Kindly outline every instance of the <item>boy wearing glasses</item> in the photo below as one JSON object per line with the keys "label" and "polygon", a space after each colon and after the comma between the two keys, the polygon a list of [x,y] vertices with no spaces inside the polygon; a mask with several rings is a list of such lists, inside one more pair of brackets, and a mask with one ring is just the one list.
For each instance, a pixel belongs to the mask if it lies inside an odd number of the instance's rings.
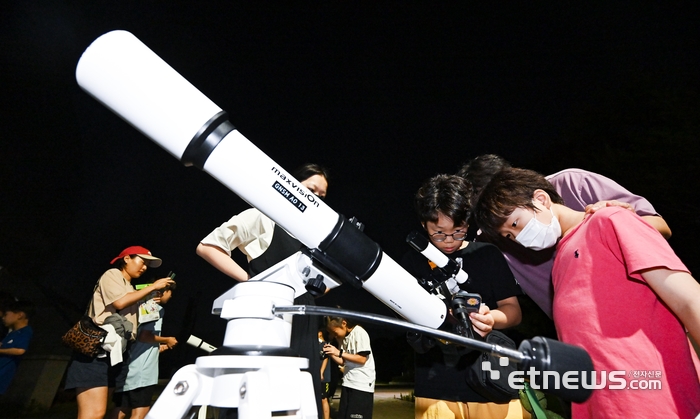
{"label": "boy wearing glasses", "polygon": [[[469,282],[459,286],[463,291],[481,294],[483,304],[479,313],[470,313],[473,330],[481,336],[485,336],[493,329],[503,329],[518,325],[522,317],[517,297],[521,292],[501,252],[492,244],[465,241],[469,214],[469,202],[471,188],[465,179],[453,175],[438,175],[425,182],[415,195],[415,206],[421,223],[432,244],[452,259],[462,258],[463,269],[469,276]],[[415,417],[488,418],[522,418],[522,408],[518,400],[503,404],[493,403],[477,393],[467,385],[465,378],[466,370],[474,359],[470,352],[458,346],[419,337],[410,342],[417,352],[415,359]],[[403,258],[401,264],[410,273],[428,290],[435,288],[437,282],[441,280],[439,269],[421,253],[411,250]]]}

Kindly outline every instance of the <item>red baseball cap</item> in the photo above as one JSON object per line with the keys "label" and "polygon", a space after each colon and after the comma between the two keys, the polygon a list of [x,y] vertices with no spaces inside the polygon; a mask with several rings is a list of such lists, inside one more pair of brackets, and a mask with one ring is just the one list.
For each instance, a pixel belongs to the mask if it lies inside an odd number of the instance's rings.
{"label": "red baseball cap", "polygon": [[110,263],[113,264],[118,260],[126,256],[131,255],[137,255],[143,259],[148,267],[157,268],[162,264],[162,259],[152,256],[151,252],[147,249],[143,247],[139,246],[130,246],[122,251],[118,256],[113,259]]}

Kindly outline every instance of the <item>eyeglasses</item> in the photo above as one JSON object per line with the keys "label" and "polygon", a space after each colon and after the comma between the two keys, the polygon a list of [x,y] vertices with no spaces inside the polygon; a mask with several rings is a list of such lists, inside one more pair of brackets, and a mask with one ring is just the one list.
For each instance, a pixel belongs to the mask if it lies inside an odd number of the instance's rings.
{"label": "eyeglasses", "polygon": [[441,242],[445,241],[448,236],[452,237],[453,240],[458,241],[463,241],[466,239],[467,233],[464,231],[459,230],[451,234],[440,233],[436,233],[432,234],[429,236],[436,242]]}

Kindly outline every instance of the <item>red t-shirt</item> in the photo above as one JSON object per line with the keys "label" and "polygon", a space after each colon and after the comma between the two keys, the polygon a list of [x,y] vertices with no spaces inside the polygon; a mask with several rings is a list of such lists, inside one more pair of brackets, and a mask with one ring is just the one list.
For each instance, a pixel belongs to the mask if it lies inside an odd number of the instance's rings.
{"label": "red t-shirt", "polygon": [[[591,355],[597,375],[596,381],[601,384],[601,372],[624,371],[614,377],[613,387],[620,385],[620,379],[625,379],[626,389],[611,389],[610,381],[601,389],[594,390],[590,399],[586,403],[572,405],[572,418],[612,418],[631,417],[695,418],[700,411],[700,384],[698,379],[697,356],[690,346],[683,325],[647,285],[638,272],[657,267],[689,272],[660,234],[631,211],[616,207],[608,207],[588,217],[559,243],[553,270],[554,300],[553,310],[554,320],[560,339],[564,342],[584,347]],[[659,381],[661,389],[637,389],[656,385]]]}

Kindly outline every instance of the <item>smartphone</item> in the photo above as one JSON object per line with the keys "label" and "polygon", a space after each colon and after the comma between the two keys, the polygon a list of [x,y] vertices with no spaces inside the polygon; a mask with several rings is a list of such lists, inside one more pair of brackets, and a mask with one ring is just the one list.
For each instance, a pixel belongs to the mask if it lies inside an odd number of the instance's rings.
{"label": "smartphone", "polygon": [[166,276],[168,277],[172,280],[174,280],[174,279],[176,275],[174,272],[170,271],[168,275]]}
{"label": "smartphone", "polygon": [[467,313],[478,312],[480,308],[482,302],[482,298],[480,294],[474,293],[464,293],[464,306]]}
{"label": "smartphone", "polygon": [[455,314],[464,313],[468,314],[472,312],[478,312],[480,308],[482,301],[482,297],[477,293],[468,293],[464,291],[458,291],[452,298],[452,309]]}

